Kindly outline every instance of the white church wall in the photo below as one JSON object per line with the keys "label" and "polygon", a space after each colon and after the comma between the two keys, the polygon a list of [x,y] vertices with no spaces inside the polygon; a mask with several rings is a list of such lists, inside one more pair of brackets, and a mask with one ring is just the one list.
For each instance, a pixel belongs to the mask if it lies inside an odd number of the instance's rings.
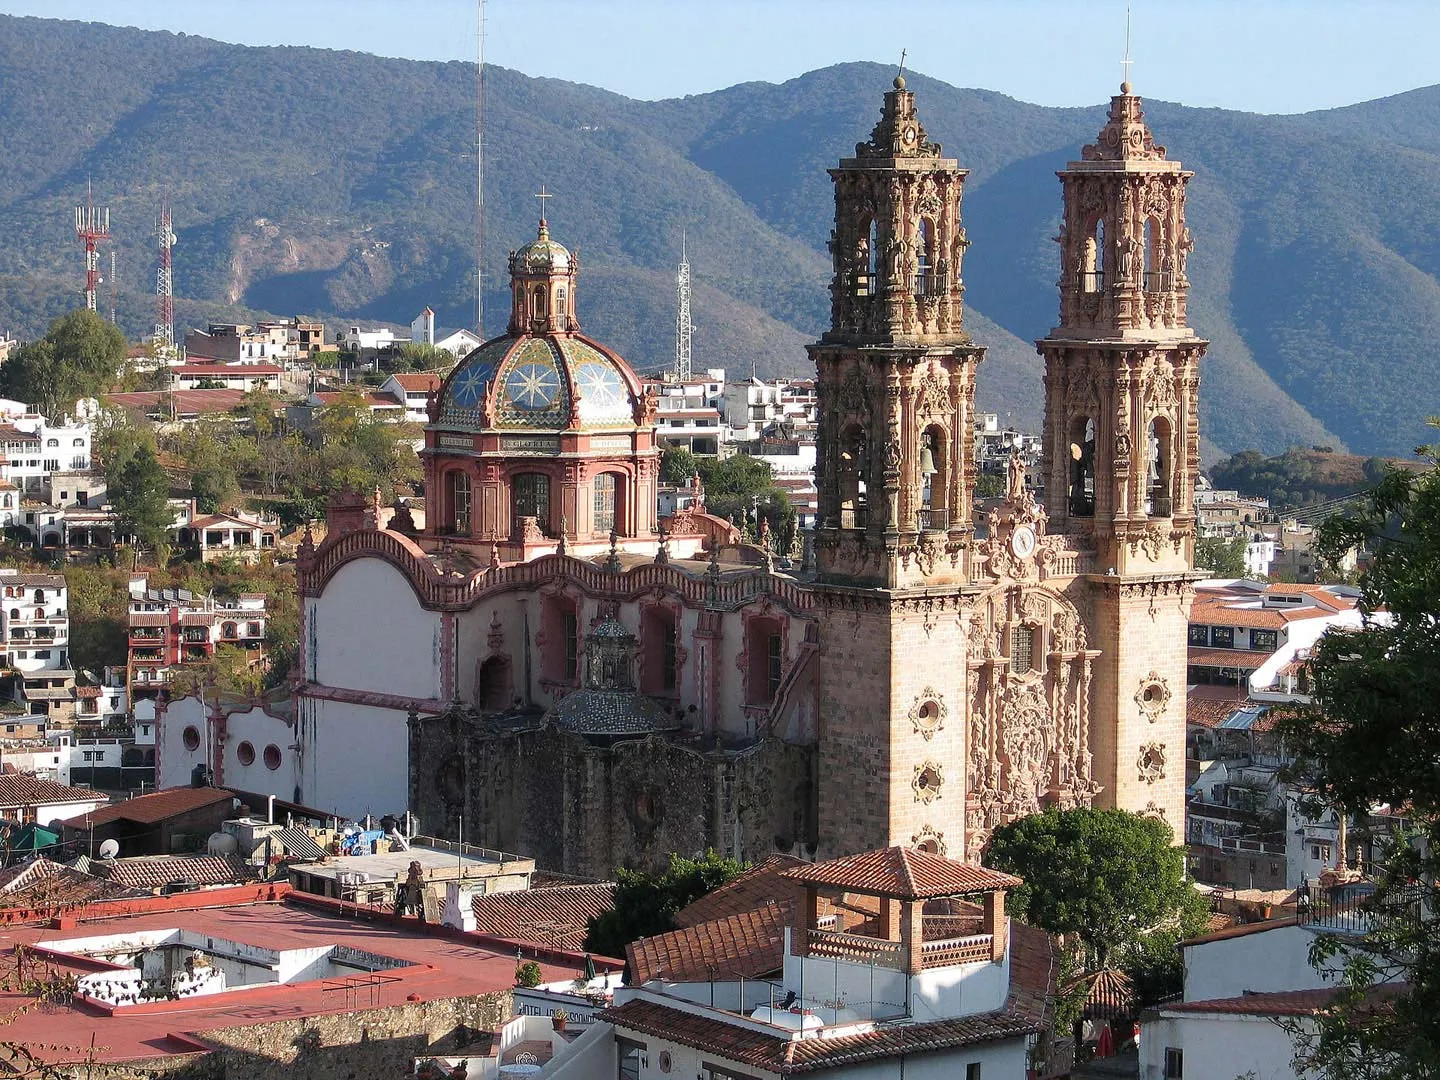
{"label": "white church wall", "polygon": [[400,710],[305,697],[297,702],[297,741],[304,748],[299,773],[299,796],[297,802],[359,820],[367,815],[402,814],[408,806],[408,737],[407,714]]}
{"label": "white church wall", "polygon": [[428,699],[441,697],[441,646],[439,613],[422,608],[405,575],[379,558],[361,558],[347,563],[332,577],[320,597],[307,600],[307,674],[313,681],[332,687]]}
{"label": "white church wall", "polygon": [[294,748],[296,741],[293,726],[283,718],[270,715],[260,707],[230,713],[227,720],[228,737],[222,749],[222,772],[215,780],[220,786],[292,800],[299,777],[299,757]]}

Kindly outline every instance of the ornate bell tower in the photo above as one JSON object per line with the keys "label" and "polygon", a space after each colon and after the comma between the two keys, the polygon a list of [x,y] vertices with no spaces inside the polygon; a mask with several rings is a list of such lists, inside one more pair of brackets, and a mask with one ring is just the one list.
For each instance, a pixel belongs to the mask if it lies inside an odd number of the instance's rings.
{"label": "ornate bell tower", "polygon": [[1185,223],[1185,191],[1192,174],[1167,157],[1143,121],[1140,101],[1127,81],[1112,99],[1107,122],[1096,141],[1059,173],[1064,205],[1060,236],[1060,324],[1036,344],[1045,362],[1044,476],[1050,528],[1093,556],[1088,625],[1096,658],[1092,747],[1101,803],[1158,813],[1184,838],[1184,706],[1188,615],[1193,595],[1194,485],[1199,463],[1198,364],[1208,344],[1186,325],[1187,259],[1193,243]]}
{"label": "ornate bell tower", "polygon": [[928,139],[903,76],[896,78],[870,139],[832,170],[837,214],[829,245],[833,259],[831,328],[808,350],[817,367],[819,406],[816,470],[820,518],[815,541],[821,625],[820,845],[822,857],[895,844],[917,844],[959,857],[964,845],[964,664],[947,660],[964,654],[961,590],[968,581],[972,529],[974,373],[985,352],[964,334],[961,265],[967,242],[959,211],[965,171]]}

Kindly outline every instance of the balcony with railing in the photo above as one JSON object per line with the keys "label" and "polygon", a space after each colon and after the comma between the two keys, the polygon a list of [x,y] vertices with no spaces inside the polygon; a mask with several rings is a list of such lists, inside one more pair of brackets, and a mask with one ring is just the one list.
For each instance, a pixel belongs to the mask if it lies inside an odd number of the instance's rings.
{"label": "balcony with railing", "polygon": [[1078,279],[1079,289],[1082,294],[1099,294],[1104,291],[1105,283],[1105,274],[1103,270],[1085,270],[1080,272]]}
{"label": "balcony with railing", "polygon": [[935,509],[931,508],[923,508],[917,511],[917,526],[922,531],[946,531],[949,527],[949,514],[948,509],[944,508]]}
{"label": "balcony with railing", "polygon": [[1151,488],[1148,493],[1147,506],[1148,517],[1171,517],[1173,512],[1173,502],[1171,496],[1162,488]]}
{"label": "balcony with railing", "polygon": [[1153,271],[1145,271],[1142,277],[1142,288],[1147,293],[1159,293],[1172,291],[1174,287],[1174,273],[1163,270]]}
{"label": "balcony with railing", "polygon": [[899,942],[862,935],[811,929],[808,933],[807,948],[809,956],[830,958],[904,971],[904,956]]}
{"label": "balcony with railing", "polygon": [[925,298],[943,295],[948,291],[948,276],[932,271],[923,271],[914,275],[911,282],[913,296],[920,298]]}

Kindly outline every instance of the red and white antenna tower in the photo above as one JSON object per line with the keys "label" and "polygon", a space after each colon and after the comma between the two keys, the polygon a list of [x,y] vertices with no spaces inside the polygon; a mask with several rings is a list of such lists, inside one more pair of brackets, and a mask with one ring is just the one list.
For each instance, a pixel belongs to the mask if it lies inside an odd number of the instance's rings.
{"label": "red and white antenna tower", "polygon": [[167,196],[162,203],[161,215],[156,230],[158,257],[156,280],[157,311],[153,339],[157,345],[174,346],[174,310],[173,306],[171,249],[177,238],[173,234],[171,213]]}
{"label": "red and white antenna tower", "polygon": [[85,292],[86,308],[96,312],[98,286],[101,281],[98,247],[100,242],[109,240],[110,236],[108,208],[98,208],[94,206],[89,184],[87,183],[87,205],[77,207],[75,213],[75,226],[77,238],[84,243],[86,254],[86,281]]}

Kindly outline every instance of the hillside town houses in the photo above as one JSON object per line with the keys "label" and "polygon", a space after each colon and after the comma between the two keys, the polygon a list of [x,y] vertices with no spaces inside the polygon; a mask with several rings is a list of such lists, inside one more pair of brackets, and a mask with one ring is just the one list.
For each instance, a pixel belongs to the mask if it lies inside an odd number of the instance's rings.
{"label": "hillside town houses", "polygon": [[[412,443],[424,474],[416,492],[332,491],[322,520],[282,526],[277,499],[202,511],[193,497],[169,499],[177,567],[294,573],[295,594],[209,591],[135,563],[110,628],[123,633],[124,665],[75,670],[66,562],[113,560],[122,529],[92,453],[99,405],[84,401],[55,421],[0,400],[0,524],[51,569],[0,568],[0,658],[13,698],[0,712],[0,945],[77,975],[60,999],[34,979],[19,987],[5,1038],[53,1065],[82,1038],[111,1074],[177,1068],[201,1055],[287,1055],[305,1075],[396,1075],[504,1080],[756,1080],[822,1072],[836,1080],[1133,1076],[1146,1080],[1297,1076],[1279,1020],[1310,1024],[1334,985],[1309,959],[1317,933],[1353,933],[1365,866],[1405,822],[1405,806],[1342,816],[1293,779],[1275,720],[1312,699],[1307,663],[1321,637],[1365,626],[1357,587],[1318,583],[1312,525],[1203,480],[1197,386],[1206,343],[1186,323],[1185,172],[1155,144],[1128,81],[1112,100],[1104,129],[1061,173],[1060,323],[1040,343],[1047,397],[1038,433],[977,410],[975,374],[985,352],[962,327],[961,165],[928,139],[903,75],[884,93],[880,124],[836,169],[832,323],[809,348],[815,377],[728,379],[722,368],[644,375],[578,327],[578,259],[544,219],[508,259],[511,313],[502,336],[440,330],[428,305],[404,331],[295,318],[193,329],[154,362],[167,388],[107,394],[106,403],[168,426],[231,415],[257,389],[276,395],[281,430],[319,441],[329,409],[353,405]],[[1058,1020],[1057,1000],[1082,985],[1063,963],[1064,942],[1006,911],[1022,879],[985,865],[996,830],[1046,809],[1121,808],[1169,826],[1213,912],[1207,931],[1179,943],[1184,992],[1140,1012],[1095,990],[1130,981],[1116,970],[1092,972],[1075,1032]],[[610,957],[588,945],[629,876],[709,851],[743,868]],[[661,476],[673,449],[720,462],[739,454],[765,463],[801,527],[787,552],[762,527],[713,513],[701,476]],[[1244,577],[1196,571],[1197,540],[1244,539]],[[1100,215],[1139,235],[1120,272],[1099,270]],[[402,344],[428,345],[455,357],[429,372],[387,370]],[[1129,1041],[1121,1071],[1082,1071],[1116,1034]],[[914,214],[876,215],[923,192]]]}

